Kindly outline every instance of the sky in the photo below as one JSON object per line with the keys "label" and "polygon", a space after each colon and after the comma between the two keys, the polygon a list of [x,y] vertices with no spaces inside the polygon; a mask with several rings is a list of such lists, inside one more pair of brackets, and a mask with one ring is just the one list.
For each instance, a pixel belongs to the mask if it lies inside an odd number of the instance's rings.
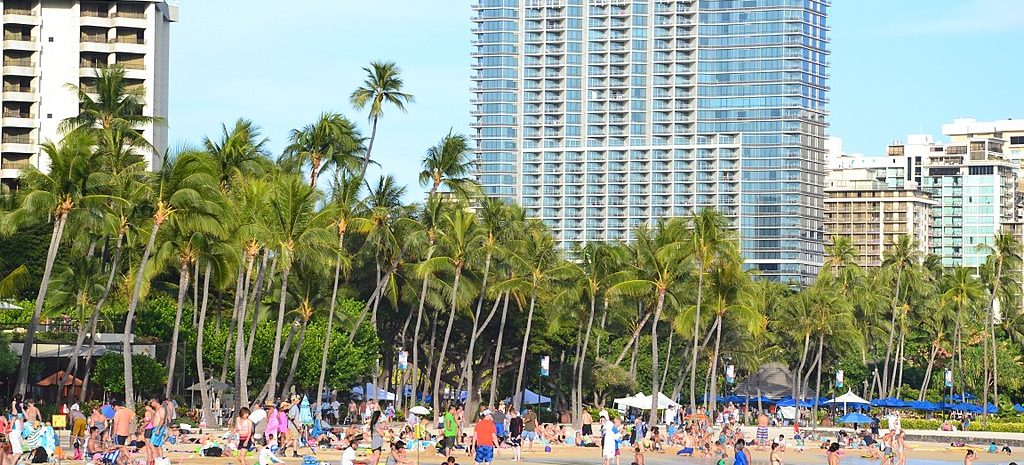
{"label": "sky", "polygon": [[[199,144],[205,136],[218,137],[222,126],[242,117],[255,121],[276,153],[286,144],[289,131],[311,122],[323,111],[337,111],[358,122],[366,135],[370,132],[365,113],[350,106],[348,95],[361,84],[369,61],[395,61],[401,68],[407,91],[416,97],[406,114],[389,107],[380,123],[372,157],[418,198],[417,172],[424,151],[452,130],[469,134],[472,0],[294,0],[179,0],[180,22],[172,26],[169,130],[171,145]],[[1024,0],[834,0],[829,16],[831,24],[830,135],[843,138],[845,151],[882,155],[886,145],[911,133],[941,134],[941,125],[961,116],[986,120],[1024,117],[1024,95],[1020,83],[1024,73],[1024,60],[1016,56],[1024,39]],[[370,180],[382,171],[370,168]]]}

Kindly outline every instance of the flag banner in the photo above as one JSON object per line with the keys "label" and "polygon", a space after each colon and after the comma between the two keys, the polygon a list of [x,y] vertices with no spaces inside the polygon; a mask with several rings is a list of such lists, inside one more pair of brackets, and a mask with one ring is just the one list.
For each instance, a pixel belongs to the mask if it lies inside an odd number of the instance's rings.
{"label": "flag banner", "polygon": [[398,367],[400,370],[404,370],[408,369],[408,352],[403,350],[404,351],[400,351],[398,358]]}
{"label": "flag banner", "polygon": [[947,369],[946,369],[944,373],[944,379],[945,387],[949,388],[953,386],[953,375],[951,370]]}
{"label": "flag banner", "polygon": [[838,388],[842,388],[844,385],[844,377],[845,375],[843,370],[837,370],[836,374],[835,375],[835,387]]}
{"label": "flag banner", "polygon": [[549,374],[550,356],[542,356],[541,359],[541,376],[547,377]]}
{"label": "flag banner", "polygon": [[735,381],[735,365],[729,365],[726,367],[725,374],[726,382],[729,384],[733,384]]}

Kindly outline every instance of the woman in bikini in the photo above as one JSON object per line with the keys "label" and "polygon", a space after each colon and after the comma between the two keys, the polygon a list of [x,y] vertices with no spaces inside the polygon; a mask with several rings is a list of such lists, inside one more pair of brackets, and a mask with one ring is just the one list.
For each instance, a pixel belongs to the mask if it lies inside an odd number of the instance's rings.
{"label": "woman in bikini", "polygon": [[236,435],[238,444],[236,454],[236,462],[240,465],[247,465],[247,455],[252,450],[253,444],[253,437],[254,426],[252,422],[249,418],[250,412],[248,408],[242,407],[239,411],[238,415],[232,423],[231,434]]}

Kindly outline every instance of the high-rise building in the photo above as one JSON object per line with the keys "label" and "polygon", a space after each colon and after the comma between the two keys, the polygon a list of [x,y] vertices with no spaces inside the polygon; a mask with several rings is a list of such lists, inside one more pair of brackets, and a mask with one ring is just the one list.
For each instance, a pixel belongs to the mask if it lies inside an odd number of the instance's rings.
{"label": "high-rise building", "polygon": [[634,229],[662,218],[688,215],[707,206],[721,211],[739,231],[746,263],[769,279],[806,282],[814,278],[822,262],[825,107],[827,100],[827,0],[477,0],[474,9],[474,124],[480,179],[486,194],[519,202],[530,216],[544,220],[564,247],[588,241],[631,240]]}
{"label": "high-rise building", "polygon": [[[40,144],[48,140],[58,142],[61,137],[58,127],[63,119],[79,114],[78,97],[66,84],[78,85],[87,92],[93,87],[98,66],[119,64],[125,69],[128,87],[142,87],[145,91],[144,114],[166,119],[168,108],[169,23],[177,21],[177,7],[160,0],[87,1],[83,0],[0,0],[3,16],[2,117],[0,121],[0,182],[12,186],[22,168],[31,165],[46,171],[49,162],[40,152]],[[154,153],[146,153],[146,159],[152,168],[160,168],[160,156],[167,148],[167,125],[151,124],[138,128],[154,147]]]}

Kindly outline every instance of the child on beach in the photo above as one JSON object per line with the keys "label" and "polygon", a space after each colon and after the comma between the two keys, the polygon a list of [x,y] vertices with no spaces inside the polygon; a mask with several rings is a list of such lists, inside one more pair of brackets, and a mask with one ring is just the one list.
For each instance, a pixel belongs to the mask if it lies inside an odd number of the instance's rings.
{"label": "child on beach", "polygon": [[631,465],[645,465],[645,461],[643,449],[640,445],[634,447],[634,460]]}

